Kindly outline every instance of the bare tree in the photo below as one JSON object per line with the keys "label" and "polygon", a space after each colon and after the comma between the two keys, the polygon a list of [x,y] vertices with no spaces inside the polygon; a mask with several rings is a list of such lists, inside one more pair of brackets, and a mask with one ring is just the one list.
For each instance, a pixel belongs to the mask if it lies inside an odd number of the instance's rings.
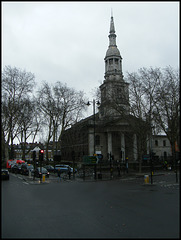
{"label": "bare tree", "polygon": [[[2,121],[2,129],[4,132],[4,134],[7,148],[10,143],[11,145],[11,150],[13,146],[13,141],[15,137],[16,137],[18,133],[17,130],[18,130],[17,123],[19,119],[19,115],[18,114],[21,100],[26,97],[32,92],[34,85],[34,78],[35,80],[34,74],[31,73],[24,70],[19,69],[15,67],[13,68],[10,66],[5,66],[2,73],[2,116],[3,120]],[[14,157],[12,155],[12,153],[10,157]]]}
{"label": "bare tree", "polygon": [[[180,116],[179,111],[180,102],[179,101],[179,76],[178,71],[169,66],[163,69],[157,68],[148,68],[150,69],[143,68],[138,70],[138,73],[128,73],[128,80],[130,84],[130,113],[139,118],[147,122],[147,133],[150,138],[152,137],[152,134],[163,132],[168,136],[173,152],[175,148],[174,145],[178,138],[179,130],[178,132],[179,116]],[[145,130],[139,132],[144,134]],[[174,157],[174,151],[172,155]]]}
{"label": "bare tree", "polygon": [[20,104],[20,107],[18,112],[19,116],[19,119],[17,123],[19,135],[18,133],[17,137],[18,139],[21,144],[22,150],[22,159],[25,160],[25,158],[26,154],[32,149],[29,149],[26,153],[26,146],[27,140],[31,138],[31,142],[34,143],[35,139],[36,136],[40,129],[41,120],[37,111],[36,101],[33,100],[29,98],[27,99],[23,99]]}
{"label": "bare tree", "polygon": [[[160,129],[166,134],[169,140],[172,147],[172,155],[174,159],[175,157],[175,143],[178,141],[180,132],[179,133],[180,109],[180,97],[179,93],[180,87],[180,83],[179,79],[180,79],[178,70],[171,68],[173,67],[167,66],[169,67],[164,68],[160,79],[159,85],[157,85],[156,93],[154,99],[153,98],[154,104],[154,110],[153,114],[155,122],[159,125]],[[175,158],[174,161],[175,163]]]}
{"label": "bare tree", "polygon": [[62,112],[60,120],[60,125],[61,127],[59,135],[59,142],[61,139],[62,132],[73,124],[80,120],[82,116],[82,111],[87,107],[85,106],[84,93],[81,91],[76,91],[72,88],[68,88],[66,85],[62,85],[59,81],[55,84],[54,91],[56,101],[58,104],[57,109],[59,105],[60,107],[61,105],[60,110],[61,108]]}
{"label": "bare tree", "polygon": [[[53,90],[51,86],[48,83],[44,82],[41,88],[38,90],[37,95],[37,105],[40,113],[41,111],[42,115],[43,121],[42,123],[45,128],[45,132],[47,132],[48,135],[46,141],[46,150],[47,155],[46,157],[48,160],[48,149],[50,141],[53,135],[53,131],[54,125],[53,127],[54,116],[56,113],[54,110],[55,103],[53,95]],[[53,140],[55,141],[55,137]],[[45,138],[45,133],[44,135]],[[58,113],[57,114],[58,116]]]}
{"label": "bare tree", "polygon": [[130,91],[129,93],[130,97],[129,101],[130,107],[130,115],[134,117],[134,121],[129,121],[129,119],[128,118],[129,123],[133,130],[136,134],[138,139],[138,154],[139,172],[141,172],[142,166],[142,157],[144,153],[145,155],[146,145],[146,137],[148,133],[148,124],[147,124],[145,116],[146,116],[148,109],[147,111],[146,103],[144,98],[145,96],[145,92],[143,89],[143,83],[144,82],[140,81],[140,77],[138,73],[127,73],[127,80],[129,83],[129,87]]}
{"label": "bare tree", "polygon": [[48,128],[48,135],[46,143],[47,143],[47,151],[51,139],[53,139],[53,149],[55,149],[55,141],[58,141],[59,145],[61,142],[61,138],[63,131],[79,120],[81,117],[82,111],[85,106],[83,97],[84,93],[80,91],[79,93],[73,89],[68,87],[60,82],[57,82],[54,86],[50,86],[48,83],[44,82],[42,88],[38,92],[38,104],[41,111],[43,115],[46,120],[46,125]]}

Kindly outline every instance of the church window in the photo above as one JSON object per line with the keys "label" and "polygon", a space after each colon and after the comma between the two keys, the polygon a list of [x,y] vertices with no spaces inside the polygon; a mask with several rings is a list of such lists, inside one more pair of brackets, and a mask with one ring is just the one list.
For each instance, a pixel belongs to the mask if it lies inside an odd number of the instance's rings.
{"label": "church window", "polygon": [[95,145],[100,145],[100,137],[101,136],[97,135],[95,137]]}
{"label": "church window", "polygon": [[109,64],[113,64],[113,59],[109,59]]}
{"label": "church window", "polygon": [[115,59],[115,64],[118,65],[118,59]]}

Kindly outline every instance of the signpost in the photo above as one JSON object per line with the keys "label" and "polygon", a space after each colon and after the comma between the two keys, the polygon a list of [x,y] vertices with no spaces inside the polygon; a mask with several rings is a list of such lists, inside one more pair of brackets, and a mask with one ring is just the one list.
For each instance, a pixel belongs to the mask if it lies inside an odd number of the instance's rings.
{"label": "signpost", "polygon": [[83,164],[86,164],[84,165],[89,164],[87,165],[92,164],[97,164],[98,162],[98,157],[96,156],[90,156],[84,155],[83,158]]}
{"label": "signpost", "polygon": [[96,171],[96,167],[98,163],[99,160],[97,154],[94,154],[94,156],[90,156],[84,155],[83,158],[83,167],[84,177],[83,177],[85,181],[85,165],[94,165],[94,175],[95,181],[97,177],[96,174],[97,176]]}
{"label": "signpost", "polygon": [[33,180],[35,180],[35,176],[36,162],[36,157],[41,149],[40,148],[36,146],[33,150],[31,150],[33,153],[33,159],[34,167],[34,171]]}

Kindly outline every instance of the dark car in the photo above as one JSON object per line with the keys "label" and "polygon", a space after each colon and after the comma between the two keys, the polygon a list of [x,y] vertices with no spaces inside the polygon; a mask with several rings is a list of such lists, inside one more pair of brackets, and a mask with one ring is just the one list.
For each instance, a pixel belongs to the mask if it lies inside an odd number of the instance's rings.
{"label": "dark car", "polygon": [[31,164],[24,164],[21,166],[21,170],[20,171],[22,175],[28,175],[30,170],[31,173],[34,169],[33,165]]}
{"label": "dark car", "polygon": [[45,165],[44,168],[46,168],[48,172],[54,172],[54,167],[50,165]]}
{"label": "dark car", "polygon": [[8,169],[1,169],[1,179],[4,180],[9,180],[9,173]]}
{"label": "dark car", "polygon": [[35,169],[32,174],[35,174],[35,177],[37,177],[41,178],[43,173],[44,176],[44,173],[46,177],[49,177],[49,173],[47,169],[43,167],[41,168],[39,167]]}
{"label": "dark car", "polygon": [[21,173],[21,168],[22,164],[15,164],[11,166],[11,172],[13,173],[17,173],[15,174],[20,173]]}

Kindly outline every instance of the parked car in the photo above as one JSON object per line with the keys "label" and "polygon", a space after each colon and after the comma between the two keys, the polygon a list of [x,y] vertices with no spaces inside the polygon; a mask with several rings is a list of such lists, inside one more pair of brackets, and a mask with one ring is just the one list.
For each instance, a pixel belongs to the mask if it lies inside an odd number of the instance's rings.
{"label": "parked car", "polygon": [[68,167],[64,165],[55,165],[55,172],[58,172],[60,169],[60,173],[68,173]]}
{"label": "parked car", "polygon": [[54,172],[54,167],[50,165],[45,165],[44,168],[46,168],[48,172]]}
{"label": "parked car", "polygon": [[17,164],[13,164],[11,167],[10,171],[13,173],[18,173],[18,165]]}
{"label": "parked car", "polygon": [[15,174],[20,173],[21,173],[21,168],[22,164],[25,164],[23,163],[21,164],[14,164],[12,165],[10,171],[13,173],[17,173]]}
{"label": "parked car", "polygon": [[1,169],[1,180],[9,180],[9,173],[8,169]]}
{"label": "parked car", "polygon": [[30,170],[31,173],[34,169],[33,165],[31,164],[22,164],[21,166],[21,170],[20,171],[22,175],[28,175]]}
{"label": "parked car", "polygon": [[[59,168],[60,169],[60,173],[68,173],[68,172],[70,168],[70,172],[73,173],[73,168],[68,165],[64,165],[62,164],[60,165],[55,165],[55,170],[57,173]],[[74,169],[74,172],[77,172],[77,169]]]}
{"label": "parked car", "polygon": [[[68,168],[70,168],[71,173],[73,173],[73,168],[68,165],[62,165]],[[74,170],[75,174],[77,171],[77,169],[75,167]]]}
{"label": "parked car", "polygon": [[31,173],[36,175],[34,176],[36,177],[40,177],[38,178],[42,177],[42,174],[45,174],[46,177],[49,177],[49,173],[47,169],[43,167],[39,168],[41,167],[38,167]]}

